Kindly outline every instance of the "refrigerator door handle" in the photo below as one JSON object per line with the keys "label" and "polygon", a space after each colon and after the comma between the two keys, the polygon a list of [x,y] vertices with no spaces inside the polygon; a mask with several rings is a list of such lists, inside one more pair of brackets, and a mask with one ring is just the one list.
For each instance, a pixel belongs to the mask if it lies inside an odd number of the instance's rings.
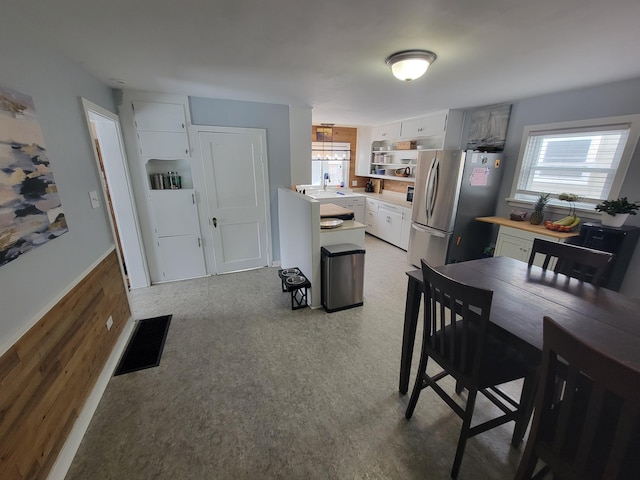
{"label": "refrigerator door handle", "polygon": [[438,191],[439,177],[439,160],[436,158],[434,158],[431,164],[429,174],[427,181],[427,188],[426,209],[427,219],[429,219],[433,212]]}
{"label": "refrigerator door handle", "polygon": [[431,235],[437,237],[444,238],[448,235],[444,232],[441,232],[441,231],[430,228],[426,228],[414,223],[413,225],[412,223],[412,228],[418,231],[429,233]]}

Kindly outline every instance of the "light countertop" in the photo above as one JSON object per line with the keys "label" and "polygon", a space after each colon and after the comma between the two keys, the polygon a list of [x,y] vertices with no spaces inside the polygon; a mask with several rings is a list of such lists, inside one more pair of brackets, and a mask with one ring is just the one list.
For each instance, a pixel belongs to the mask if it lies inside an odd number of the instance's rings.
{"label": "light countertop", "polygon": [[331,228],[321,229],[320,232],[321,234],[330,233],[342,232],[352,230],[365,229],[366,225],[358,222],[354,220],[345,220],[341,226],[335,228]]}
{"label": "light countertop", "polygon": [[354,192],[371,199],[389,203],[402,207],[410,209],[412,208],[412,202],[406,201],[406,194],[393,192],[389,193],[379,193],[365,192],[358,189],[354,189]]}
{"label": "light countertop", "polygon": [[560,232],[546,229],[543,224],[535,225],[531,224],[528,220],[520,221],[516,221],[502,217],[490,216],[492,217],[477,217],[476,220],[508,227],[530,232],[537,234],[544,235],[560,239],[564,239],[573,237],[579,235],[579,229],[572,232]]}

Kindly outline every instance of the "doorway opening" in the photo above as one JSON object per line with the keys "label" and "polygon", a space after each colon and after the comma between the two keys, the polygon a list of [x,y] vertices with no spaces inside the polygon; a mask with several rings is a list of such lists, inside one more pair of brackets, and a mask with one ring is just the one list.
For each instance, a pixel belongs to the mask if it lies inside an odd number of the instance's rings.
{"label": "doorway opening", "polygon": [[108,205],[109,221],[112,227],[117,251],[122,267],[122,272],[128,289],[146,287],[150,285],[148,271],[140,234],[137,212],[134,201],[119,120],[117,115],[84,99],[82,99],[91,140],[94,147],[95,158],[102,184],[104,197]]}

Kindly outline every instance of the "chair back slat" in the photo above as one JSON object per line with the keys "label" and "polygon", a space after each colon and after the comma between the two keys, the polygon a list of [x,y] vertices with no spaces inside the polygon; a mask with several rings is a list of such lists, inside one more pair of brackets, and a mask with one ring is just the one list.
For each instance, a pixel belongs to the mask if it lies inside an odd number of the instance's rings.
{"label": "chair back slat", "polygon": [[544,258],[542,268],[547,271],[551,260],[555,258],[557,260],[554,269],[554,273],[561,273],[595,285],[600,286],[614,258],[614,254],[584,247],[560,242],[554,242],[537,238],[534,241],[528,264],[532,265],[537,254],[543,255]]}
{"label": "chair back slat", "polygon": [[423,272],[425,283],[425,315],[430,315],[424,325],[431,325],[431,331],[426,333],[430,336],[428,343],[439,360],[447,362],[450,366],[464,375],[473,376],[474,370],[479,371],[481,366],[493,292],[460,283],[434,270],[423,262]]}
{"label": "chair back slat", "polygon": [[[640,438],[640,372],[588,344],[546,316],[544,320],[542,374],[531,433],[516,479],[530,478],[538,458],[546,463],[555,476],[562,478],[598,479],[636,478],[639,466]],[[559,400],[557,394],[558,378],[564,379],[564,388]]]}

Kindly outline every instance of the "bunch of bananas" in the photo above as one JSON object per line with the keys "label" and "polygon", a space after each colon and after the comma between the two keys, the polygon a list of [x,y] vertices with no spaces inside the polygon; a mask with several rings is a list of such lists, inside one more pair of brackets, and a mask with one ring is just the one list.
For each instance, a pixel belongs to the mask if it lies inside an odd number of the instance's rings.
{"label": "bunch of bananas", "polygon": [[579,224],[581,220],[576,214],[572,214],[565,217],[554,222],[547,220],[545,223],[545,227],[550,230],[562,231],[567,232],[572,230],[576,228]]}

